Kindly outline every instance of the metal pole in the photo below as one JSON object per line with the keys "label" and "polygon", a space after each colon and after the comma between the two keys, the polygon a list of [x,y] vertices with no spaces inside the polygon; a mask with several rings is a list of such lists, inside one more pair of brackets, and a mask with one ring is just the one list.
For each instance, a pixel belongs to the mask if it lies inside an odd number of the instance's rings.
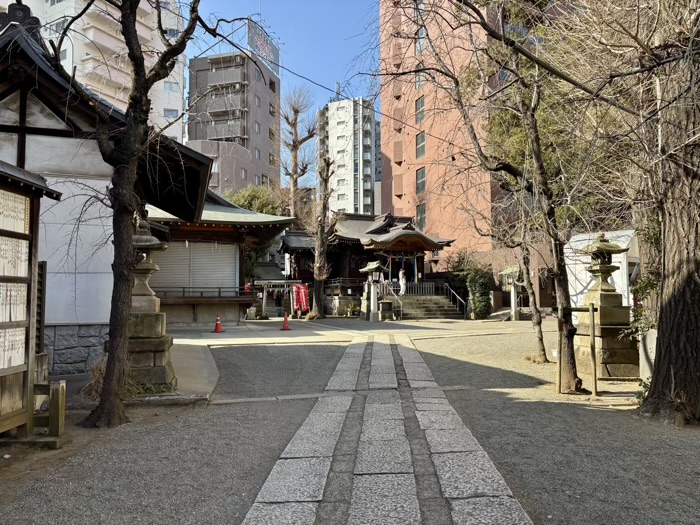
{"label": "metal pole", "polygon": [[561,387],[562,365],[562,346],[563,324],[563,307],[559,305],[558,309],[558,313],[557,317],[558,321],[558,336],[557,359],[556,388],[556,392],[561,395]]}
{"label": "metal pole", "polygon": [[597,381],[597,369],[595,343],[595,328],[594,305],[592,302],[589,306],[589,312],[590,318],[589,331],[590,347],[592,366],[592,396],[598,396]]}

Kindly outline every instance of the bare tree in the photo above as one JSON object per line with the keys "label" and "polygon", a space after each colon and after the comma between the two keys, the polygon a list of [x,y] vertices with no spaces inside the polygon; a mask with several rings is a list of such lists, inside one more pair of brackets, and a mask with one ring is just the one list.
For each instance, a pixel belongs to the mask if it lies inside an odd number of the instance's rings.
{"label": "bare tree", "polygon": [[314,265],[313,306],[312,312],[319,318],[325,318],[324,305],[324,281],[328,278],[329,268],[327,257],[327,252],[329,240],[329,230],[338,221],[339,215],[335,214],[329,219],[329,202],[332,192],[330,181],[334,174],[333,161],[327,156],[320,159],[321,163],[318,172],[318,192],[316,212],[310,233],[314,236]]}
{"label": "bare tree", "polygon": [[290,216],[297,217],[298,194],[299,182],[301,178],[305,176],[313,165],[313,155],[304,149],[304,145],[316,136],[316,123],[314,117],[305,115],[314,106],[310,90],[297,87],[287,93],[284,100],[281,115],[285,125],[282,140],[282,144],[290,157],[283,167],[285,175],[289,178],[289,202]]}
{"label": "bare tree", "polygon": [[83,8],[74,16],[68,19],[54,48],[60,73],[73,87],[82,100],[94,108],[96,115],[96,138],[102,157],[113,169],[107,204],[112,209],[112,221],[114,256],[112,267],[113,279],[109,326],[109,350],[103,386],[98,406],[91,412],[84,422],[85,426],[114,427],[128,421],[122,400],[125,385],[128,353],[128,321],[131,309],[131,294],[133,286],[133,267],[136,261],[132,240],[138,222],[145,217],[143,205],[136,192],[137,171],[139,160],[152,142],[160,140],[160,132],[154,132],[149,123],[151,108],[151,91],[156,83],[168,77],[198,29],[215,38],[219,38],[238,48],[220,33],[220,25],[242,20],[217,21],[211,25],[204,21],[199,12],[200,0],[191,0],[181,3],[183,26],[177,36],[170,36],[164,28],[162,14],[164,9],[170,9],[160,0],[153,0],[152,4],[157,18],[157,33],[162,45],[160,52],[140,42],[138,31],[138,10],[141,0],[105,0],[107,4],[116,10],[116,18],[127,50],[128,63],[132,78],[123,124],[116,130],[108,111],[95,102],[92,94],[73,80],[71,74],[62,68],[58,59],[63,45],[76,22],[90,10],[99,9],[94,0],[88,0]]}

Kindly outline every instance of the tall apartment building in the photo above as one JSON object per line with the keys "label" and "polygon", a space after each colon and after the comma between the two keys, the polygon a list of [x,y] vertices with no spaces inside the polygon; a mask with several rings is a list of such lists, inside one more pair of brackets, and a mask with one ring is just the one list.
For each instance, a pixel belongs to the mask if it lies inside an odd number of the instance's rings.
{"label": "tall apartment building", "polygon": [[329,205],[330,212],[336,211],[360,214],[375,214],[375,200],[374,189],[377,168],[376,149],[376,134],[377,124],[372,100],[360,98],[348,99],[341,99],[337,96],[333,99],[317,113],[317,157],[328,156],[334,161],[335,172],[330,182],[332,193]]}
{"label": "tall apartment building", "polygon": [[495,190],[488,174],[475,166],[474,156],[464,123],[438,80],[431,79],[429,73],[420,71],[421,66],[430,67],[437,53],[457,70],[470,64],[473,55],[463,45],[470,40],[466,29],[452,29],[446,19],[456,3],[446,0],[380,0],[380,65],[383,75],[380,95],[383,114],[381,133],[382,165],[382,211],[414,217],[418,226],[432,236],[445,239],[456,239],[452,246],[444,252],[435,252],[426,256],[432,270],[444,269],[444,261],[449,252],[464,248],[484,252],[492,249],[491,241],[480,235],[474,225],[474,216],[478,223],[488,219],[492,211],[491,203]]}
{"label": "tall apartment building", "polygon": [[[118,13],[116,9],[103,0],[97,0],[81,18],[74,23],[61,52],[61,62],[67,71],[76,70],[76,80],[100,97],[120,109],[125,110],[131,83],[131,76],[126,47],[117,21]],[[185,57],[181,56],[170,76],[153,87],[151,93],[152,106],[151,123],[158,129],[166,128],[164,134],[182,143],[184,128],[181,117],[184,108],[185,70]],[[86,0],[25,0],[24,2],[41,21],[44,25],[42,32],[45,39],[56,41],[70,18],[82,10]],[[154,63],[157,53],[165,47],[157,33],[157,18],[155,9],[147,0],[142,0],[137,11],[137,29],[148,63]],[[161,1],[163,26],[170,37],[175,36],[182,30],[183,24],[176,1]]]}
{"label": "tall apartment building", "polygon": [[279,184],[280,174],[279,164],[280,150],[280,80],[261,60],[252,58],[252,54],[239,52],[235,53],[196,58],[190,61],[189,101],[191,106],[188,124],[188,146],[215,159],[209,187],[220,193],[239,190],[249,185]]}

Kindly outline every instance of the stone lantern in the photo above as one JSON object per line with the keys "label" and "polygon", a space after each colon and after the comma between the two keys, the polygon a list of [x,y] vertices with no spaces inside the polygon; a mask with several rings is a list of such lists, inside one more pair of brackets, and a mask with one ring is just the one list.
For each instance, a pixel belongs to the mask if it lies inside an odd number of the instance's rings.
{"label": "stone lantern", "polygon": [[[611,274],[620,268],[612,264],[612,256],[629,250],[607,240],[601,232],[591,244],[577,252],[591,256],[591,265],[586,268],[596,279],[592,286],[584,295],[583,304],[578,305],[585,308],[591,303],[599,310],[594,313],[595,321],[595,343],[597,359],[598,377],[639,377],[639,356],[636,340],[625,336],[621,337],[621,332],[630,327],[630,307],[623,306],[622,296],[609,281]],[[589,335],[576,335],[574,341],[577,358],[577,366],[583,368],[590,367],[590,342]],[[584,312],[578,314],[577,333],[590,334],[590,313]]]}
{"label": "stone lantern", "polygon": [[136,383],[152,385],[164,389],[175,389],[176,379],[170,358],[170,350],[174,340],[165,333],[166,323],[166,314],[160,312],[160,300],[149,286],[148,280],[160,268],[152,260],[152,251],[166,249],[166,245],[152,235],[147,221],[142,219],[139,223],[133,239],[133,243],[138,262],[133,270],[134,278],[134,286],[132,292],[132,311],[129,321],[129,359],[132,378]]}

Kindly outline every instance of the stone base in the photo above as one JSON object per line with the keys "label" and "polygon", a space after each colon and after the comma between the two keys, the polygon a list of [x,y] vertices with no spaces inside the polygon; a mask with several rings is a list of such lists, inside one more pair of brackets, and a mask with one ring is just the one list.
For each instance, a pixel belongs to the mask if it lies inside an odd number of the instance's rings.
{"label": "stone base", "polygon": [[[128,349],[129,353],[150,352],[164,352],[169,350],[173,344],[173,340],[172,336],[164,335],[166,336],[157,337],[133,339],[130,338],[128,344]],[[105,352],[109,352],[110,340],[106,341],[104,346]]]}
{"label": "stone base", "polygon": [[140,385],[149,385],[170,390],[175,390],[177,386],[177,381],[172,364],[169,358],[169,352],[163,353],[168,362],[161,366],[147,366],[145,367],[131,366],[130,371],[131,379],[136,383]]}
{"label": "stone base", "polygon": [[[634,378],[639,377],[639,354],[636,344],[632,347],[607,348],[598,346],[599,338],[596,338],[596,350],[598,377],[630,377]],[[590,373],[591,369],[590,347],[589,338],[586,336],[575,336],[575,349],[577,369],[585,373]],[[629,340],[616,341],[619,344],[625,342],[630,343]]]}
{"label": "stone base", "polygon": [[166,313],[132,313],[129,318],[128,324],[129,338],[148,338],[165,336],[166,320]]}
{"label": "stone base", "polygon": [[137,313],[156,313],[160,311],[160,299],[155,296],[132,296],[132,312]]}

